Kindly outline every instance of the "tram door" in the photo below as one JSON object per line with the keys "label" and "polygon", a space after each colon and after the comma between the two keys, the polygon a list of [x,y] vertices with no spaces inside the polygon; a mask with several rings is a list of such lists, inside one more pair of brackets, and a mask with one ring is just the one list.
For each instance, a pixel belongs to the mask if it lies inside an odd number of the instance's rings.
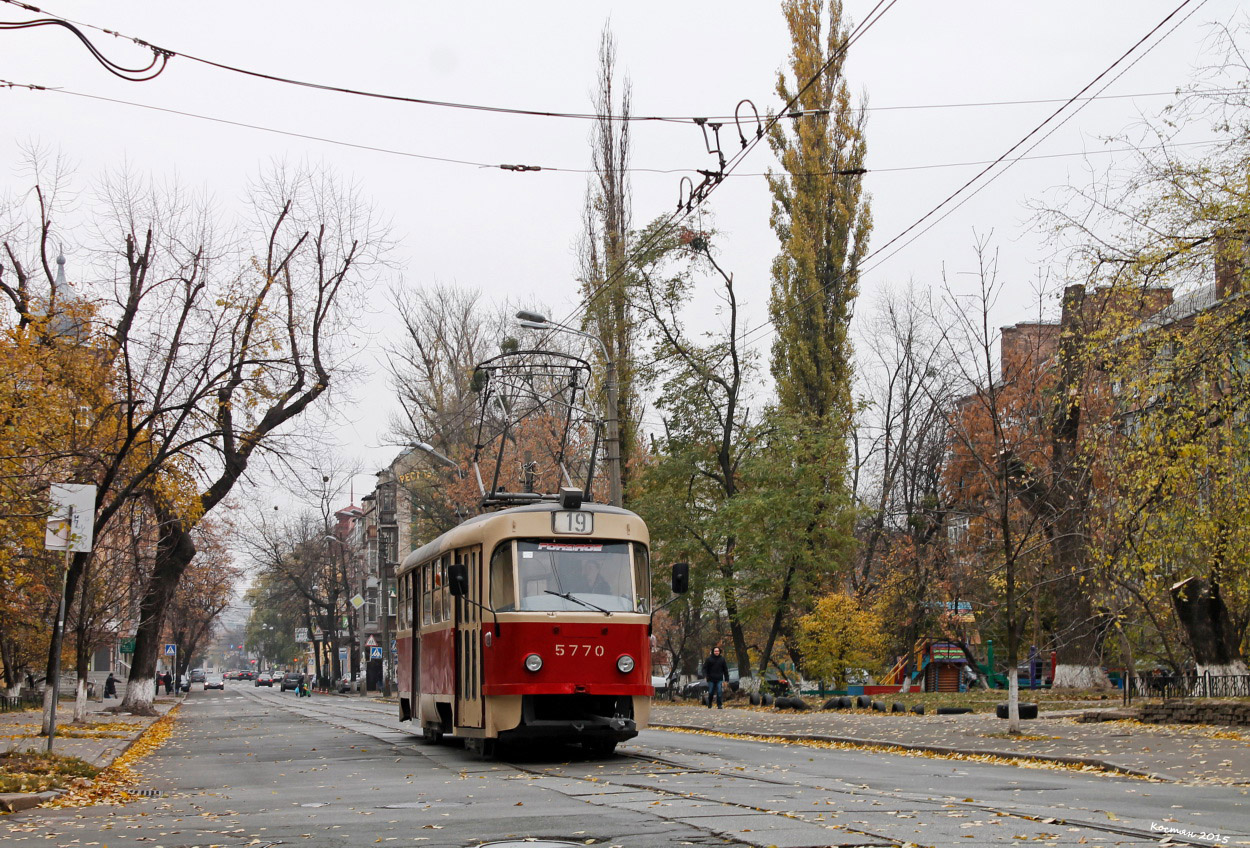
{"label": "tram door", "polygon": [[481,608],[483,593],[483,580],[480,548],[457,550],[456,561],[467,566],[468,576],[468,593],[466,598],[457,598],[456,645],[456,725],[463,727],[482,727],[484,715],[481,693]]}
{"label": "tram door", "polygon": [[421,662],[421,614],[422,578],[425,573],[425,568],[419,568],[407,574],[406,594],[402,593],[400,601],[407,609],[407,622],[410,629],[410,666],[409,670],[410,688],[410,706],[414,723],[420,724]]}

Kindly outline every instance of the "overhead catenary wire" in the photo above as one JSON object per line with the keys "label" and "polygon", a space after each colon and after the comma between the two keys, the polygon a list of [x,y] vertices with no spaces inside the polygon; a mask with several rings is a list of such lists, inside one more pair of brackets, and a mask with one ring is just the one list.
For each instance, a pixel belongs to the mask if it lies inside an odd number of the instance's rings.
{"label": "overhead catenary wire", "polygon": [[[885,245],[873,251],[861,261],[875,257],[875,262],[862,270],[861,274],[873,270],[922,235],[955,210],[951,210],[884,257],[876,258],[964,194],[983,177],[999,165],[1005,163],[1005,167],[976,189],[974,193],[960,202],[960,206],[999,176],[1016,161],[1011,155],[1026,144],[1075,103],[1080,102],[1087,91],[1095,86],[1192,3],[1197,2],[1196,6],[1145,52],[1153,49],[1205,4],[1208,0],[1181,0],[1183,1],[1081,89],[998,157],[932,208],[887,241]],[[747,345],[762,331],[775,329],[775,320],[770,318],[742,334],[742,342]],[[1141,59],[1137,58],[1106,83],[1102,90],[1111,85]],[[1027,149],[1032,150],[1054,132],[1057,125]],[[1061,125],[1082,109],[1089,101],[1085,100],[1075,111],[1065,117]],[[821,291],[817,290],[791,307],[800,306]]]}
{"label": "overhead catenary wire", "polygon": [[66,20],[54,17],[17,22],[0,21],[0,31],[13,31],[51,26],[63,28],[74,34],[83,44],[98,63],[112,74],[127,81],[142,82],[151,80],[160,75],[167,65],[170,53],[148,45],[143,45],[152,50],[152,58],[146,66],[130,68],[117,63],[105,56],[77,26]]}
{"label": "overhead catenary wire", "polygon": [[[225,71],[277,83],[348,95],[428,106],[522,116],[598,121],[600,116],[595,113],[562,110],[513,107],[452,101],[373,91],[326,83],[318,83],[245,68],[156,45],[147,40],[101,26],[65,17],[20,0],[0,0],[5,3],[34,13],[52,16],[42,20],[17,22],[0,22],[0,29],[18,29],[49,25],[61,26],[73,32],[96,59],[112,73],[133,81],[146,81],[160,74],[165,68],[170,58],[177,57]],[[107,59],[79,28],[91,29],[101,33],[128,40],[153,52],[153,59],[146,68],[127,69]],[[908,104],[892,106],[864,106],[866,112],[1011,106],[1067,102],[1057,99],[1024,99],[980,102],[960,102],[937,104]],[[634,122],[673,123],[691,125],[709,121],[726,122],[736,120],[734,115],[632,115],[613,119]],[[801,110],[787,109],[784,118],[827,115],[828,110]],[[1169,96],[1176,92],[1149,92],[1139,94],[1109,95],[1100,99]],[[147,76],[134,76],[149,72]]]}
{"label": "overhead catenary wire", "polygon": [[[63,87],[11,81],[0,79],[0,88],[18,89],[63,95],[140,109],[234,127],[386,155],[482,169],[499,169],[517,172],[522,166],[528,170],[579,175],[600,173],[598,169],[569,167],[556,165],[518,166],[440,156],[334,138],[177,109],[77,91]],[[947,168],[970,167],[989,164],[996,160],[974,160],[968,161],[934,163],[865,169],[865,173],[880,174]],[[1012,162],[1087,156],[1140,151],[1140,147],[1119,147],[1093,150],[1015,157]],[[698,174],[697,168],[662,168],[632,167],[624,170],[632,174]],[[1176,148],[1215,144],[1215,141],[1174,142],[1169,147]],[[730,173],[726,178],[757,178],[767,176],[766,172]],[[833,172],[801,172],[800,176],[826,176]]]}
{"label": "overhead catenary wire", "polygon": [[[31,12],[50,16],[54,22],[74,29],[93,55],[99,53],[86,37],[75,28],[80,27],[129,40],[158,54],[164,62],[176,57],[227,72],[277,83],[352,96],[435,107],[522,116],[596,121],[601,117],[598,113],[526,108],[461,102],[366,90],[347,86],[303,80],[243,67],[164,47],[156,46],[148,40],[90,23],[73,19],[19,0],[0,0],[5,3]],[[634,122],[668,122],[693,124],[716,119],[699,116],[653,116],[617,118]]]}
{"label": "overhead catenary wire", "polygon": [[679,204],[678,209],[669,215],[648,240],[635,248],[621,265],[583,299],[580,305],[559,323],[567,324],[588,308],[620,275],[674,226],[702,204],[716,188],[755,148],[768,134],[774,125],[782,119],[782,115],[800,101],[801,97],[839,60],[844,57],[849,48],[893,7],[898,0],[879,0],[862,22],[851,31],[842,45],[832,52],[829,58],[790,98],[779,113],[772,115],[751,140],[743,142],[742,148],[720,167],[719,177],[695,202],[694,197],[684,208]]}

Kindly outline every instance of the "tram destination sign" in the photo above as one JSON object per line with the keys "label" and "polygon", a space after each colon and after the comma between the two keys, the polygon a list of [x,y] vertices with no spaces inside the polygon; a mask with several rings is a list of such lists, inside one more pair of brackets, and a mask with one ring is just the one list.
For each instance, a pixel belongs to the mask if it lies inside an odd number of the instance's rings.
{"label": "tram destination sign", "polygon": [[562,535],[591,535],[594,531],[594,514],[586,511],[577,510],[575,511],[557,511],[552,513],[553,532]]}

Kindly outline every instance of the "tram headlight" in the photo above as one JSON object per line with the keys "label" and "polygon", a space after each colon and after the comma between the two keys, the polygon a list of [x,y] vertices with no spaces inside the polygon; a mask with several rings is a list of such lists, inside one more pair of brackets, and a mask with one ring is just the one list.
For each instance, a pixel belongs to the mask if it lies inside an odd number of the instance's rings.
{"label": "tram headlight", "polygon": [[524,661],[525,668],[531,672],[537,672],[542,668],[543,662],[542,658],[537,654],[529,654]]}
{"label": "tram headlight", "polygon": [[619,656],[616,663],[619,672],[626,673],[632,672],[635,666],[635,661],[632,656],[627,654]]}

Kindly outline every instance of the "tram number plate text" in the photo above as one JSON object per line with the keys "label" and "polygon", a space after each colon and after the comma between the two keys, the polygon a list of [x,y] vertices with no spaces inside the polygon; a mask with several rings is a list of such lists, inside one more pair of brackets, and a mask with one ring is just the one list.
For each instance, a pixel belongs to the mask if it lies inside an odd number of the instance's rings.
{"label": "tram number plate text", "polygon": [[568,643],[569,644],[554,644],[554,651],[557,656],[580,656],[587,657],[591,656],[600,657],[604,655],[605,651],[604,647],[600,645]]}
{"label": "tram number plate text", "polygon": [[589,535],[594,532],[594,517],[593,513],[582,511],[557,511],[553,514],[553,532],[558,534]]}

